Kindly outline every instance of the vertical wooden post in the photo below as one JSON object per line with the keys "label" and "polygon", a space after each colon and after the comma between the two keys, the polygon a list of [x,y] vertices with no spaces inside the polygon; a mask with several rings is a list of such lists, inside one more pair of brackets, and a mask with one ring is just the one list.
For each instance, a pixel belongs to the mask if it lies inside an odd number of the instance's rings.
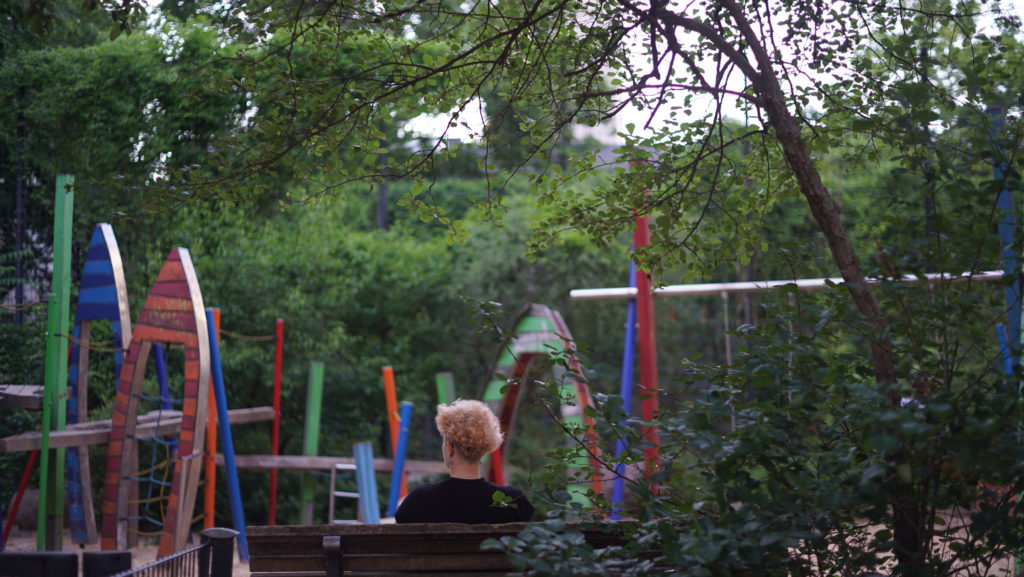
{"label": "vertical wooden post", "polygon": [[[218,439],[218,413],[212,374],[208,395],[208,415],[206,437],[206,448],[204,462],[205,477],[206,483],[204,487],[204,519],[203,526],[205,530],[215,527],[216,470],[216,458]],[[220,308],[210,308],[214,325],[211,329],[215,331],[217,343],[219,346],[220,328]],[[206,335],[200,335],[200,338],[206,338]]]}
{"label": "vertical wooden post", "polygon": [[[620,395],[623,400],[623,408],[626,415],[632,414],[632,396],[636,347],[636,332],[637,302],[634,298],[628,300],[624,330],[624,341],[620,382]],[[621,510],[625,500],[625,464],[620,462],[616,466],[616,475],[613,483],[611,520],[621,520]],[[626,441],[621,438],[616,441],[615,456],[617,460],[627,448]],[[630,262],[628,286],[635,287],[636,275],[636,269],[635,262]]]}
{"label": "vertical wooden post", "polygon": [[357,488],[359,495],[357,519],[363,523],[368,524],[380,524],[380,516],[375,471],[373,464],[373,451],[371,442],[364,441],[353,444],[354,462],[356,466]]}
{"label": "vertical wooden post", "polygon": [[449,404],[455,400],[455,386],[453,374],[449,372],[436,373],[435,378],[437,390],[437,398],[439,404]]}
{"label": "vertical wooden post", "polygon": [[[398,443],[400,432],[400,418],[393,367],[385,366],[382,370],[385,392],[386,408],[390,430],[390,434],[392,454],[392,459],[396,458]],[[401,480],[401,497],[408,495],[407,479],[403,473]]]}
{"label": "vertical wooden post", "polygon": [[[305,415],[305,427],[303,447],[303,456],[316,456],[318,451],[318,442],[322,409],[322,400],[324,376],[324,363],[320,361],[311,361]],[[301,494],[302,510],[302,523],[306,525],[313,525],[315,482],[314,477],[308,473],[304,476]]]}
{"label": "vertical wooden post", "polygon": [[[1020,269],[1017,255],[1014,248],[1016,223],[1013,195],[1010,189],[1004,184],[997,195],[996,204],[999,212],[998,231],[1000,241],[1002,262],[1005,276],[1013,281],[1005,285],[1006,321],[1011,367],[1020,364],[1022,328],[1021,284],[1019,276]],[[1003,130],[1004,116],[1003,107],[999,105],[990,105],[987,110],[992,122],[991,134],[995,149],[993,156],[993,180],[998,181],[1003,180],[1007,167],[1004,153],[996,142]]]}
{"label": "vertical wooden post", "polygon": [[[276,324],[275,357],[273,392],[273,404],[274,416],[272,426],[271,455],[279,455],[281,411],[281,385],[283,357],[284,319],[277,319]],[[270,471],[270,487],[268,521],[268,525],[276,525],[276,520],[278,469],[273,467]]]}
{"label": "vertical wooden post", "polygon": [[66,453],[64,448],[48,451],[48,430],[64,430],[67,417],[67,382],[68,368],[66,335],[68,331],[70,315],[70,270],[74,191],[74,177],[70,175],[58,175],[55,188],[52,296],[48,307],[49,311],[44,391],[45,399],[42,428],[47,444],[41,452],[40,496],[37,531],[37,550],[59,550],[62,543],[65,465]]}
{"label": "vertical wooden post", "polygon": [[[638,335],[640,358],[641,395],[642,399],[641,416],[645,421],[650,422],[656,417],[658,410],[658,394],[659,390],[657,370],[656,336],[653,294],[649,273],[637,267],[636,271]],[[644,449],[645,468],[648,475],[658,467],[660,440],[657,429],[646,424],[643,429],[643,437],[649,445]],[[634,245],[638,250],[650,244],[649,216],[637,217],[634,235]]]}
{"label": "vertical wooden post", "polygon": [[400,432],[397,447],[393,459],[393,466],[387,512],[387,517],[394,517],[400,498],[399,493],[405,479],[405,472],[404,467],[413,407],[411,402],[406,401],[402,403],[400,418]]}
{"label": "vertical wooden post", "polygon": [[48,298],[48,315],[45,360],[45,382],[42,409],[39,487],[37,515],[37,551],[46,551],[50,547],[48,516],[49,504],[53,497],[49,492],[54,462],[50,459],[49,435],[53,421],[53,414],[55,391],[55,366],[57,362],[54,358],[58,349],[60,340],[56,335],[58,331],[58,316],[56,295],[50,294]]}
{"label": "vertical wooden post", "polygon": [[[233,441],[229,420],[225,418],[219,421],[223,448],[224,466],[227,478],[232,517],[232,521],[238,534],[238,550],[239,558],[247,562],[249,558],[245,529],[245,523],[234,451]],[[206,314],[209,331],[210,362],[215,402],[220,413],[226,417],[228,413],[227,399],[219,349],[219,327],[216,318],[218,310],[214,309],[207,309]]]}

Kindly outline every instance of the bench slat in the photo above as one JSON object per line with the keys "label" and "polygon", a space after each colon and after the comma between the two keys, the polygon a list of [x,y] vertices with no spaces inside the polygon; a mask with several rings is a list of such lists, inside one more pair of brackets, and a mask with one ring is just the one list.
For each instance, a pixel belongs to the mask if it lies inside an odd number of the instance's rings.
{"label": "bench slat", "polygon": [[[417,571],[429,569],[451,571],[462,571],[475,569],[488,570],[507,570],[511,568],[505,555],[500,552],[479,552],[471,554],[402,555],[390,554],[360,555],[345,555],[343,561],[344,571]],[[325,570],[325,556],[275,556],[269,557],[250,555],[250,571],[255,572],[266,572],[270,573],[286,571],[308,572]]]}
{"label": "bench slat", "polygon": [[[432,572],[428,571],[412,573],[415,577],[448,577],[452,575],[456,575],[460,577],[506,577],[508,570],[488,571],[473,570],[465,572],[460,571],[456,572],[450,571]],[[250,573],[250,577],[325,577],[326,571],[312,572],[258,572],[254,571]],[[345,575],[351,577],[395,577],[395,573],[391,572],[367,571],[365,572],[345,572]]]}
{"label": "bench slat", "polygon": [[[460,577],[506,577],[508,570],[489,571],[474,570],[470,571],[443,571],[439,572],[433,571],[429,571],[408,573],[417,577],[449,577],[452,575],[456,575]],[[346,572],[345,575],[352,577],[394,577],[397,575],[392,572]]]}
{"label": "bench slat", "polygon": [[[503,552],[480,550],[483,540],[516,535],[528,525],[524,523],[495,525],[425,524],[393,525],[256,526],[247,528],[251,576],[256,577],[324,577],[327,573],[326,537],[337,538],[345,576],[353,577],[395,577],[403,575],[418,577],[438,577],[449,575],[464,577],[502,577],[512,568]],[[597,548],[623,544],[622,526],[582,524],[576,528],[583,530],[586,540]]]}
{"label": "bench slat", "polygon": [[320,556],[279,556],[267,557],[250,555],[250,572],[264,572],[276,574],[282,572],[322,572],[326,571],[325,557],[322,553]]}
{"label": "bench slat", "polygon": [[478,553],[476,554],[448,555],[449,554],[408,556],[402,555],[375,555],[344,557],[343,566],[346,572],[372,571],[385,572],[390,571],[399,572],[437,571],[510,570],[511,566],[503,553]]}

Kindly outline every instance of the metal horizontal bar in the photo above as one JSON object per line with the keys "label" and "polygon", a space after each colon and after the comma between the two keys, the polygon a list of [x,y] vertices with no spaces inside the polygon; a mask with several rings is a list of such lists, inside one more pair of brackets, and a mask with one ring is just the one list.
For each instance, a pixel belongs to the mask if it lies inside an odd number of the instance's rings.
{"label": "metal horizontal bar", "polygon": [[[814,290],[827,288],[832,285],[845,284],[845,280],[839,277],[825,278],[780,280],[672,285],[655,288],[654,295],[658,297],[699,295],[727,293],[758,293],[793,284],[800,290]],[[979,273],[964,273],[956,275],[947,273],[930,273],[923,276],[907,275],[895,280],[909,284],[947,282],[960,283],[969,281],[986,282],[1001,280],[1004,276],[1003,271],[986,271]],[[575,289],[569,292],[571,300],[599,300],[636,298],[637,292],[635,286],[597,289]],[[894,279],[868,278],[867,283],[876,284]]]}

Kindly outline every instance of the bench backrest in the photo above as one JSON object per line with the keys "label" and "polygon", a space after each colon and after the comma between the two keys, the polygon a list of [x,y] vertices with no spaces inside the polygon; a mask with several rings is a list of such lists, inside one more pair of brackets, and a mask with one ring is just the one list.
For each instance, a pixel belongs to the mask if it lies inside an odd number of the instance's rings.
{"label": "bench backrest", "polygon": [[[363,576],[403,573],[425,577],[456,574],[462,576],[503,576],[512,569],[503,551],[481,551],[481,543],[487,539],[515,535],[527,527],[527,522],[493,525],[425,524],[290,526],[256,526],[247,528],[251,576],[256,577],[271,577],[324,575],[330,577],[352,574]],[[584,531],[589,542],[598,548],[622,542],[620,536],[600,528],[592,527]]]}

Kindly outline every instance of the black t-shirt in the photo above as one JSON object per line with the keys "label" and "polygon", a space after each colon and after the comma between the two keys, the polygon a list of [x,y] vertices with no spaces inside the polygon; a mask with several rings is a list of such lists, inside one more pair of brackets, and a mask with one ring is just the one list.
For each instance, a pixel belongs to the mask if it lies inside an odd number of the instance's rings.
{"label": "black t-shirt", "polygon": [[[496,485],[482,478],[473,480],[450,478],[441,482],[418,487],[408,494],[396,511],[396,523],[452,523],[487,524],[529,521],[535,509],[522,491],[514,487]],[[510,498],[511,502],[501,506],[496,505],[492,495],[498,490]]]}

